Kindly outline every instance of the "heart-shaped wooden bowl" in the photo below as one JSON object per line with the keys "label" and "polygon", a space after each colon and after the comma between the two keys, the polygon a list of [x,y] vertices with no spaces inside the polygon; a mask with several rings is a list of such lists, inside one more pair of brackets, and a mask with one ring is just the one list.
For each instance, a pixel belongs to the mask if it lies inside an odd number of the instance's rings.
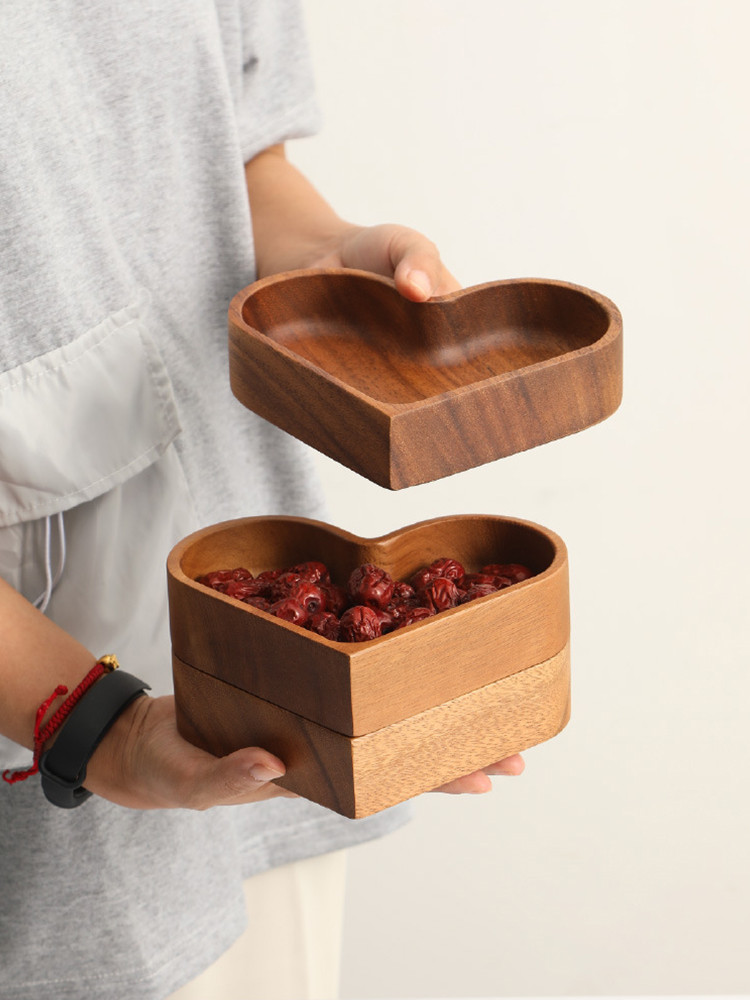
{"label": "heart-shaped wooden bowl", "polygon": [[[567,553],[561,538],[537,524],[498,516],[464,515],[427,520],[376,539],[361,538],[318,521],[291,517],[255,517],[218,524],[190,535],[175,547],[168,558],[169,599],[178,723],[182,735],[213,753],[224,754],[243,746],[261,745],[278,754],[288,767],[282,785],[351,817],[367,815],[555,735],[565,725],[569,712],[569,619]],[[471,572],[490,562],[526,563],[536,575],[519,584],[382,637],[363,643],[333,642],[197,583],[196,578],[212,570],[244,566],[254,574],[308,560],[325,561],[335,581],[345,582],[354,567],[372,561],[400,580],[442,555],[458,559]],[[398,775],[390,775],[392,755],[398,755]]]}
{"label": "heart-shaped wooden bowl", "polygon": [[418,304],[402,298],[391,281],[367,272],[343,269],[316,269],[279,274],[257,282],[235,295],[229,310],[230,381],[235,396],[254,412],[381,486],[396,489],[435,480],[577,432],[609,416],[620,403],[622,392],[622,321],[615,304],[596,292],[561,281],[525,279],[490,282]]}

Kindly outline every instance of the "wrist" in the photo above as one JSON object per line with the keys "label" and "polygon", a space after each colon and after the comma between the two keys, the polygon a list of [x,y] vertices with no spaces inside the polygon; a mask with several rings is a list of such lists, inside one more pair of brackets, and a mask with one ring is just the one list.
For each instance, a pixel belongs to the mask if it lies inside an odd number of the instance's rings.
{"label": "wrist", "polygon": [[[52,693],[38,708],[34,728],[34,753],[32,765],[25,770],[3,772],[3,779],[12,785],[40,771],[44,794],[51,803],[68,809],[81,804],[92,794],[85,786],[88,762],[104,737],[122,712],[150,686],[131,674],[120,671],[115,656],[105,656],[98,660],[70,695],[65,685],[58,685]],[[69,695],[50,717],[46,717],[52,703],[64,695]]]}
{"label": "wrist", "polygon": [[325,226],[321,226],[314,232],[299,234],[295,237],[280,234],[275,240],[268,240],[264,246],[256,246],[256,255],[257,277],[262,278],[288,271],[317,267],[337,267],[346,266],[344,262],[346,256],[345,247],[363,228],[336,218],[328,222]]}
{"label": "wrist", "polygon": [[39,760],[39,769],[42,775],[42,787],[48,800],[57,806],[71,808],[81,804],[93,793],[85,786],[89,761],[103,739],[121,714],[150,687],[134,675],[117,669],[116,659],[108,658],[115,663],[88,688],[72,710],[53,746],[43,752]]}
{"label": "wrist", "polygon": [[134,737],[145,729],[145,719],[156,699],[146,695],[135,699],[120,712],[90,758],[87,768],[86,787],[92,794],[127,805],[132,805],[127,801],[122,801],[122,796],[132,793],[133,775],[138,769],[138,763],[134,756],[138,753],[139,740]]}

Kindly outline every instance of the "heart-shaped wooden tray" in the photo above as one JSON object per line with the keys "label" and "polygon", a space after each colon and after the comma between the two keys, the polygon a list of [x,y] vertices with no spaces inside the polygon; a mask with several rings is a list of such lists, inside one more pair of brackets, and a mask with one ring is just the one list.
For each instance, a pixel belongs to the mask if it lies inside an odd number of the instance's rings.
{"label": "heart-shaped wooden tray", "polygon": [[432,481],[582,430],[610,415],[619,405],[622,393],[622,321],[615,304],[596,292],[558,280],[524,279],[491,282],[417,304],[402,298],[392,281],[367,272],[344,269],[316,269],[275,275],[257,282],[235,295],[229,310],[230,381],[235,396],[254,412],[381,486],[396,489]]}
{"label": "heart-shaped wooden tray", "polygon": [[[425,521],[374,539],[362,538],[318,521],[289,517],[256,517],[221,523],[191,534],[173,549],[167,562],[178,725],[183,736],[218,755],[249,745],[261,745],[278,754],[288,767],[283,786],[349,816],[364,816],[555,735],[566,723],[569,711],[569,614],[567,554],[563,541],[547,529],[526,521],[489,515],[461,515]],[[382,637],[363,643],[333,642],[196,583],[197,577],[216,569],[244,566],[254,574],[308,560],[325,561],[334,579],[345,582],[354,567],[372,561],[400,580],[442,555],[458,559],[471,572],[490,562],[525,562],[536,575],[519,584]],[[394,754],[408,756],[398,764],[398,776],[389,777],[384,761]]]}

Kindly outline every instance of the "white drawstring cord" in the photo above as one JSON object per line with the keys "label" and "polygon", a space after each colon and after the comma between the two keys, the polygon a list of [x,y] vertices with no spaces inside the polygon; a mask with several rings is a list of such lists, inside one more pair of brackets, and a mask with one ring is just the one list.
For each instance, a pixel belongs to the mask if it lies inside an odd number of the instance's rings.
{"label": "white drawstring cord", "polygon": [[66,556],[65,531],[62,512],[57,512],[59,543],[59,550],[58,567],[54,577],[52,573],[51,546],[51,516],[45,517],[45,590],[32,603],[44,614],[48,605],[54,589],[60,581],[64,568]]}

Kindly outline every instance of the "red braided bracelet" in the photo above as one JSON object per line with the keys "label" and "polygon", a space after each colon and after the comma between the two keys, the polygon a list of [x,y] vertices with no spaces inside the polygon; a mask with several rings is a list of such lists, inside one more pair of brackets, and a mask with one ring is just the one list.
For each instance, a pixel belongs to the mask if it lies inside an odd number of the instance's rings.
{"label": "red braided bracelet", "polygon": [[99,659],[91,670],[45,724],[42,725],[45,715],[54,700],[67,694],[69,688],[60,684],[55,690],[38,708],[35,719],[33,761],[31,767],[25,770],[5,770],[2,774],[3,780],[9,784],[25,780],[39,771],[39,759],[44,748],[44,744],[59,728],[77,703],[93,684],[106,674],[110,673],[120,665],[114,655],[106,655]]}

